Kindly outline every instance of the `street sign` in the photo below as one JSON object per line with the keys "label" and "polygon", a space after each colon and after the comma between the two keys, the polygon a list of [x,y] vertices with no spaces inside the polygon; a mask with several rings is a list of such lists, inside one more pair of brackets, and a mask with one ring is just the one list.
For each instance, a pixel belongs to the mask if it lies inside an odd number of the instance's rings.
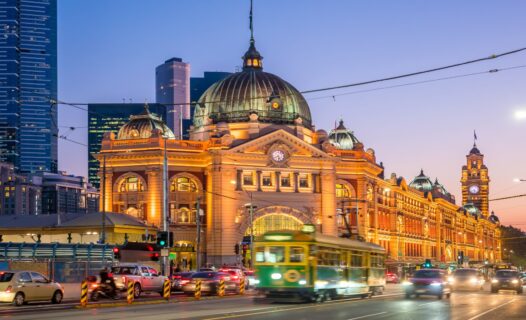
{"label": "street sign", "polygon": [[162,248],[161,251],[161,256],[164,257],[168,257],[169,255],[169,249],[167,248]]}

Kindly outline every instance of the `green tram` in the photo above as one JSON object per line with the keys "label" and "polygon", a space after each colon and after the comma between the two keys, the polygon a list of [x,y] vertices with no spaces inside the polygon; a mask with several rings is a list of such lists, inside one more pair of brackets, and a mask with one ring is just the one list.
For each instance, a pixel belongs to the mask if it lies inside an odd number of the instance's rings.
{"label": "green tram", "polygon": [[322,301],[329,300],[336,297],[355,296],[367,297],[373,294],[381,294],[385,286],[385,249],[375,244],[314,233],[314,226],[305,225],[303,231],[272,231],[256,238],[254,243],[255,257],[256,282],[258,291],[271,300],[289,300]]}

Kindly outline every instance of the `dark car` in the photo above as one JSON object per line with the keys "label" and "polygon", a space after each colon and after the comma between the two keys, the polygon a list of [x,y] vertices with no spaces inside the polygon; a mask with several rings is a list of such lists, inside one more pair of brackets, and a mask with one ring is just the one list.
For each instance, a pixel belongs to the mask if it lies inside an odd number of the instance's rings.
{"label": "dark car", "polygon": [[172,291],[182,291],[183,286],[191,281],[191,277],[194,272],[177,272],[172,275],[172,279],[171,284],[172,282]]}
{"label": "dark car", "polygon": [[477,269],[469,268],[456,269],[453,274],[448,278],[448,280],[452,288],[456,290],[468,289],[475,290],[482,290],[484,283],[484,279],[481,273]]}
{"label": "dark car", "polygon": [[387,272],[389,273],[386,273],[386,282],[389,283],[399,283],[400,281],[398,276],[397,275],[397,274],[391,272]]}
{"label": "dark car", "polygon": [[197,280],[201,280],[201,290],[203,294],[217,294],[220,280],[224,280],[225,284],[225,291],[230,292],[237,292],[238,288],[235,282],[231,281],[229,273],[217,272],[197,272],[192,275],[191,281],[184,285],[182,289],[183,292],[188,295],[194,295],[195,287]]}
{"label": "dark car", "polygon": [[499,290],[511,290],[516,291],[518,294],[522,294],[523,290],[523,284],[520,273],[516,271],[512,270],[498,270],[495,275],[491,281],[491,293],[498,293]]}
{"label": "dark car", "polygon": [[417,297],[421,295],[432,295],[437,296],[440,300],[444,295],[448,298],[450,298],[451,292],[450,284],[448,283],[446,274],[443,270],[437,269],[422,269],[415,272],[411,278],[403,283],[405,292],[405,297],[410,299],[413,295]]}

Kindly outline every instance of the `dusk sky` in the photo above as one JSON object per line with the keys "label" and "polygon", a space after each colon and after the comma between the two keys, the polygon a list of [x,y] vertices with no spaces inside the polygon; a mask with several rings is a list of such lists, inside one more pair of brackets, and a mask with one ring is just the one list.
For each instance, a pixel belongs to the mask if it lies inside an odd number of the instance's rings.
{"label": "dusk sky", "polygon": [[[280,76],[301,91],[370,80],[452,64],[526,47],[526,1],[362,1],[254,0],[254,19],[256,47],[264,57],[264,70]],[[384,162],[387,177],[393,172],[405,177],[408,183],[423,169],[432,179],[437,177],[461,204],[460,181],[461,168],[473,143],[473,129],[478,135],[477,145],[485,157],[490,177],[490,199],[526,193],[526,183],[513,182],[514,178],[526,178],[526,118],[519,120],[513,116],[519,110],[526,110],[526,50],[506,57],[440,72],[371,85],[305,95],[317,129],[331,130],[340,116],[365,147],[375,149],[377,160]],[[202,76],[204,71],[234,71],[242,64],[241,57],[249,46],[248,0],[183,1],[95,0],[59,0],[58,32],[59,72],[59,100],[73,103],[122,102],[123,98],[137,102],[155,101],[155,67],[171,57],[180,57],[191,64],[192,76]],[[68,134],[68,138],[87,144],[87,112],[60,104],[59,117],[60,134]],[[87,148],[61,139],[59,147],[61,170],[87,177]],[[490,203],[490,210],[494,210],[504,223],[526,229],[526,197]],[[521,67],[510,70],[365,92],[361,91],[512,67]],[[79,127],[69,134],[69,126]]]}

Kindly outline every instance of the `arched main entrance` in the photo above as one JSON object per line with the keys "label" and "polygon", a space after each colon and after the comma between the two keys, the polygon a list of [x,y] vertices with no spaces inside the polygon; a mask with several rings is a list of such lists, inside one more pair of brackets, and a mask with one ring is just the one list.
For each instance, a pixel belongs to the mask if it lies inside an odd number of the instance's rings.
{"label": "arched main entrance", "polygon": [[[263,234],[269,231],[282,230],[302,230],[303,222],[297,218],[291,215],[282,213],[270,213],[262,216],[254,220],[254,236],[258,236]],[[250,227],[245,232],[246,236],[250,235]]]}

